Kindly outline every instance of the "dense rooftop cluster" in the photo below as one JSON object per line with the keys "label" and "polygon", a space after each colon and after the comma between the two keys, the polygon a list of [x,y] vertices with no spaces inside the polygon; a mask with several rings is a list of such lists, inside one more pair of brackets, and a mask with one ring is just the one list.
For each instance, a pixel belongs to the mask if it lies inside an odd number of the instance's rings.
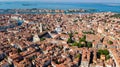
{"label": "dense rooftop cluster", "polygon": [[[8,14],[0,15],[0,67],[119,67],[120,65],[120,18],[110,17],[114,15],[114,13],[106,12],[108,13],[78,14]],[[12,27],[8,27],[12,25],[15,25]]]}
{"label": "dense rooftop cluster", "polygon": [[[51,13],[55,14],[62,13],[80,13],[89,12],[93,12],[97,10],[95,9],[69,9],[65,10],[57,9],[40,9],[34,8],[32,9],[0,9],[0,14],[13,14],[17,13],[22,14],[44,14]],[[25,4],[24,3],[24,5],[25,5]]]}

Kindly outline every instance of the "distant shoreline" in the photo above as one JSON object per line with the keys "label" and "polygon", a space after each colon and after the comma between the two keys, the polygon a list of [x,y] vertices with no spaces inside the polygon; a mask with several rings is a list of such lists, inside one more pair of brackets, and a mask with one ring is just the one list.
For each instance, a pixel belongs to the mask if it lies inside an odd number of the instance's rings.
{"label": "distant shoreline", "polygon": [[[69,14],[78,14],[82,13],[80,14],[84,13],[82,14],[87,13],[100,13],[105,11],[98,11],[95,9],[69,9],[65,10],[57,9],[40,9],[34,8],[32,9],[0,9],[0,14],[62,14],[60,13]],[[115,12],[114,12],[112,13],[117,13]],[[108,12],[110,12],[109,10]]]}

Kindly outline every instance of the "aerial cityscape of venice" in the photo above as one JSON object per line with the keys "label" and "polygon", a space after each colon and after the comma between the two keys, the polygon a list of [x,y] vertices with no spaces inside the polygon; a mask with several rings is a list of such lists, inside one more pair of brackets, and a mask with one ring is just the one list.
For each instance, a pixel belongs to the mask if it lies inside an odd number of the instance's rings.
{"label": "aerial cityscape of venice", "polygon": [[0,67],[120,67],[120,0],[82,0],[84,1],[78,0],[18,0],[0,0]]}

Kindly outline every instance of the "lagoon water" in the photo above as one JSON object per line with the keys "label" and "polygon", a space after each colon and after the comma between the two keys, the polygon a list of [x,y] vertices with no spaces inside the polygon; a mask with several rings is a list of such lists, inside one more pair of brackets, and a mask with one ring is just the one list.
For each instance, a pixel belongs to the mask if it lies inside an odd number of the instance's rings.
{"label": "lagoon water", "polygon": [[119,12],[120,14],[120,3],[50,3],[36,2],[0,2],[0,9],[30,9],[34,8],[45,9],[65,9],[63,10],[70,9],[82,9],[80,8],[85,9],[96,9],[98,13],[99,12],[110,12],[108,11],[113,12]]}

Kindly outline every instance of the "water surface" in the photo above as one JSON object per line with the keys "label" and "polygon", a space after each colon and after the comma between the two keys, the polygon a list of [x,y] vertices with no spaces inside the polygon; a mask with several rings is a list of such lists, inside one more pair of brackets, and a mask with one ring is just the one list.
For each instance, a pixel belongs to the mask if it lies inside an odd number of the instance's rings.
{"label": "water surface", "polygon": [[120,3],[50,3],[36,2],[0,2],[0,9],[30,9],[34,8],[45,9],[64,9],[62,10],[71,9],[82,9],[80,8],[85,9],[96,9],[97,11],[104,12],[110,12],[108,11],[115,12],[120,12]]}

